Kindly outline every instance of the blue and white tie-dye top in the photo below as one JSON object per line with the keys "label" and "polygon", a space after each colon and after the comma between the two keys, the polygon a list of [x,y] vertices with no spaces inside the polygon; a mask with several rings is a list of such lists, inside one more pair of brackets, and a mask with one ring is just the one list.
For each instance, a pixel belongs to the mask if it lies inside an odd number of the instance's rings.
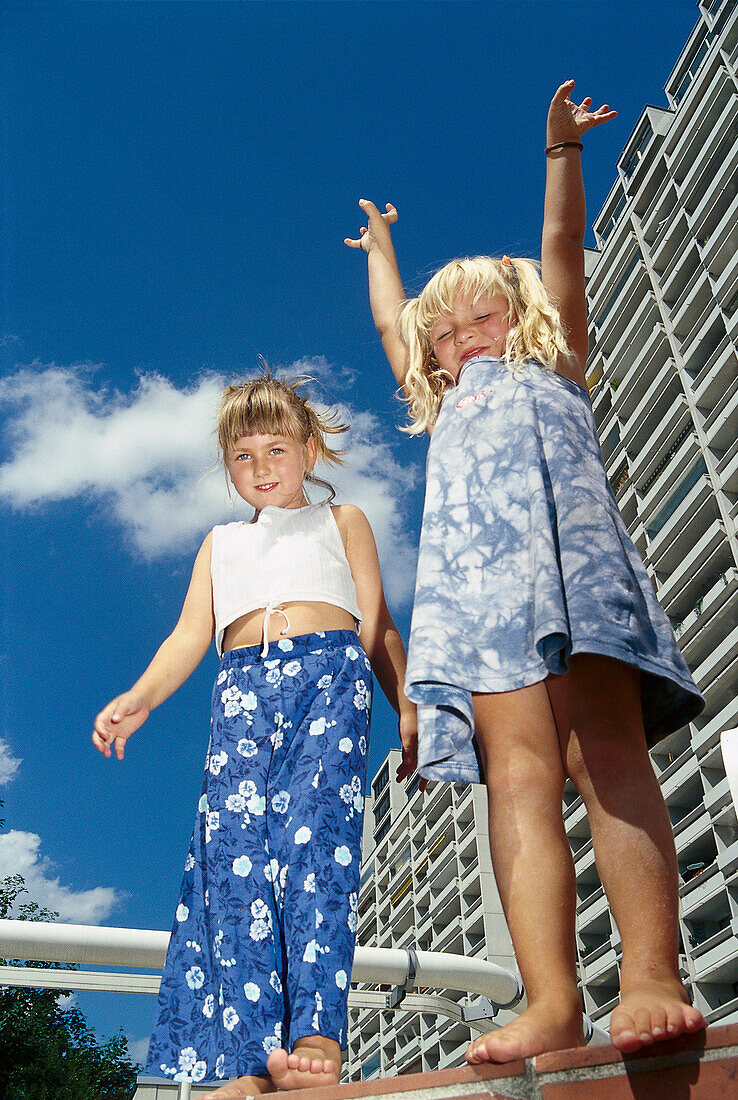
{"label": "blue and white tie-dye top", "polygon": [[704,704],[676,644],[669,621],[657,601],[643,563],[626,530],[607,479],[587,393],[574,382],[531,361],[513,370],[501,360],[479,357],[466,364],[455,387],[445,393],[429,446],[426,491],[406,681],[407,695],[419,705],[419,765],[426,778],[478,781],[479,771],[473,741],[472,692],[506,692],[565,672],[572,653],[596,653],[616,658],[641,669],[644,722],[649,746],[698,715]]}

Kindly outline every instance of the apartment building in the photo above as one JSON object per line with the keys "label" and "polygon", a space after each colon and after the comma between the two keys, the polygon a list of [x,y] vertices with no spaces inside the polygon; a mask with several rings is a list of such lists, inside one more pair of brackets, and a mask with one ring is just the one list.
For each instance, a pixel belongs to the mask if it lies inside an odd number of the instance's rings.
{"label": "apartment building", "polygon": [[[588,371],[594,411],[610,480],[621,510],[708,705],[701,718],[657,747],[652,756],[674,827],[681,878],[682,970],[695,1002],[711,1023],[738,1021],[738,829],[720,748],[721,731],[738,726],[738,173],[738,14],[735,0],[714,0],[699,4],[699,20],[665,86],[668,109],[646,106],[618,161],[615,183],[593,226],[598,247],[588,255],[588,301],[591,323]],[[619,939],[596,872],[586,814],[574,790],[567,791],[566,821],[577,869],[579,950],[585,1008],[603,1024],[616,1001]]]}
{"label": "apartment building", "polygon": [[[407,947],[477,956],[514,970],[515,961],[492,870],[489,852],[486,791],[482,785],[430,784],[424,792],[419,790],[419,776],[399,782],[394,778],[402,753],[392,749],[375,775],[365,810],[364,857],[359,898],[358,944],[375,947]],[[345,1074],[350,1081],[437,1069],[461,1064],[472,1033],[466,1024],[430,1012],[376,1011],[372,1009],[352,1009]],[[435,989],[426,991],[464,1004],[479,1001],[456,991]],[[513,1016],[502,1011],[497,1019],[504,1022]]]}

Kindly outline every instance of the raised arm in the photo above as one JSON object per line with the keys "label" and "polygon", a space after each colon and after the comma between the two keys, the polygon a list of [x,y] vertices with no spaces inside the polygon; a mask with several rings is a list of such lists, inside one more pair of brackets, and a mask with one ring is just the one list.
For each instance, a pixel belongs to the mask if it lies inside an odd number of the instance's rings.
{"label": "raised arm", "polygon": [[613,119],[617,113],[604,104],[595,112],[590,111],[592,100],[588,96],[578,105],[570,99],[575,83],[571,80],[559,86],[551,102],[547,120],[547,167],[542,244],[542,278],[547,291],[557,299],[575,361],[560,364],[560,371],[586,387],[585,373],[588,345],[583,244],[586,227],[586,212],[580,149],[581,137],[588,129]]}
{"label": "raised arm", "polygon": [[105,756],[110,758],[113,747],[118,760],[123,759],[126,740],[145,722],[151,711],[177,690],[197,666],[207,650],[214,634],[214,621],[210,567],[212,537],[210,533],[203,542],[194,564],[190,583],[179,619],[173,631],[162,644],[144,673],[130,690],[112,700],[96,717],[92,738],[93,744]]}
{"label": "raised arm", "polygon": [[396,208],[388,203],[383,215],[371,201],[361,199],[359,204],[368,220],[368,225],[361,227],[359,239],[345,238],[345,242],[349,247],[363,249],[367,254],[370,303],[375,324],[381,338],[384,349],[398,384],[402,387],[407,373],[407,350],[397,331],[397,318],[405,297],[392,242],[390,227],[398,218]]}
{"label": "raised arm", "polygon": [[402,766],[398,769],[398,780],[409,775],[417,766],[417,714],[415,705],[407,699],[404,690],[406,663],[405,648],[385,600],[376,546],[370,524],[362,511],[351,505],[343,505],[334,509],[356,588],[358,604],[362,614],[361,640],[377,679],[390,704],[399,716],[399,733],[403,754]]}

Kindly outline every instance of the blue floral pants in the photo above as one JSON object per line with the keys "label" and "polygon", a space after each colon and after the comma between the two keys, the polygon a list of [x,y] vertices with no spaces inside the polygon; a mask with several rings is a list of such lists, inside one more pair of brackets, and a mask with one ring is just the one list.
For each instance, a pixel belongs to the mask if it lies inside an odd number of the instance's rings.
{"label": "blue floral pants", "polygon": [[156,1019],[148,1054],[147,1073],[198,1082],[266,1072],[267,1054],[281,1046],[290,1049],[297,1038],[320,1034],[345,1046],[348,993],[356,935],[364,792],[372,684],[371,668],[357,636],[352,631],[330,631],[271,642],[265,658],[257,646],[225,652],[214,689],[211,734],[202,793],[160,989]]}

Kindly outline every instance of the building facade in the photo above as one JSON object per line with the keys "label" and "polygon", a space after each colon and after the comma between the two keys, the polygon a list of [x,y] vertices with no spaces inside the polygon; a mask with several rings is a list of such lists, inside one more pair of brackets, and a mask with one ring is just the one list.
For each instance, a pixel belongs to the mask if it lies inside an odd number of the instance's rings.
{"label": "building facade", "polygon": [[[707,703],[699,719],[657,746],[652,755],[674,829],[680,871],[682,976],[695,1003],[712,1023],[738,1022],[738,825],[720,747],[721,732],[738,726],[738,97],[738,0],[707,0],[698,5],[698,21],[665,86],[668,108],[646,107],[618,161],[616,181],[593,226],[598,247],[587,252],[590,347],[588,374],[595,417],[610,481],[626,523]],[[419,793],[416,782],[395,784],[393,753],[376,774],[367,811],[358,942],[368,946],[409,946],[479,955],[512,968],[514,961],[489,860],[485,793],[482,787],[439,784]],[[603,1028],[617,999],[620,940],[596,870],[587,816],[577,792],[567,783],[564,815],[577,873],[577,936],[584,1011]],[[432,1069],[461,1063],[470,1030],[433,1016],[353,1011],[347,1068],[350,1079]]]}
{"label": "building facade", "polygon": [[[619,506],[708,705],[698,720],[656,747],[652,755],[673,824],[679,859],[683,976],[695,1002],[710,1022],[738,1021],[738,829],[720,748],[720,732],[738,726],[738,187],[738,13],[735,0],[699,4],[699,20],[665,87],[669,109],[646,107],[617,164],[617,179],[593,227],[598,247],[587,256],[591,354],[587,365],[593,406],[610,480]],[[566,821],[577,869],[579,949],[585,1008],[597,1021],[607,1017],[616,1000],[619,939],[597,876],[585,810],[573,790],[567,791]]]}

